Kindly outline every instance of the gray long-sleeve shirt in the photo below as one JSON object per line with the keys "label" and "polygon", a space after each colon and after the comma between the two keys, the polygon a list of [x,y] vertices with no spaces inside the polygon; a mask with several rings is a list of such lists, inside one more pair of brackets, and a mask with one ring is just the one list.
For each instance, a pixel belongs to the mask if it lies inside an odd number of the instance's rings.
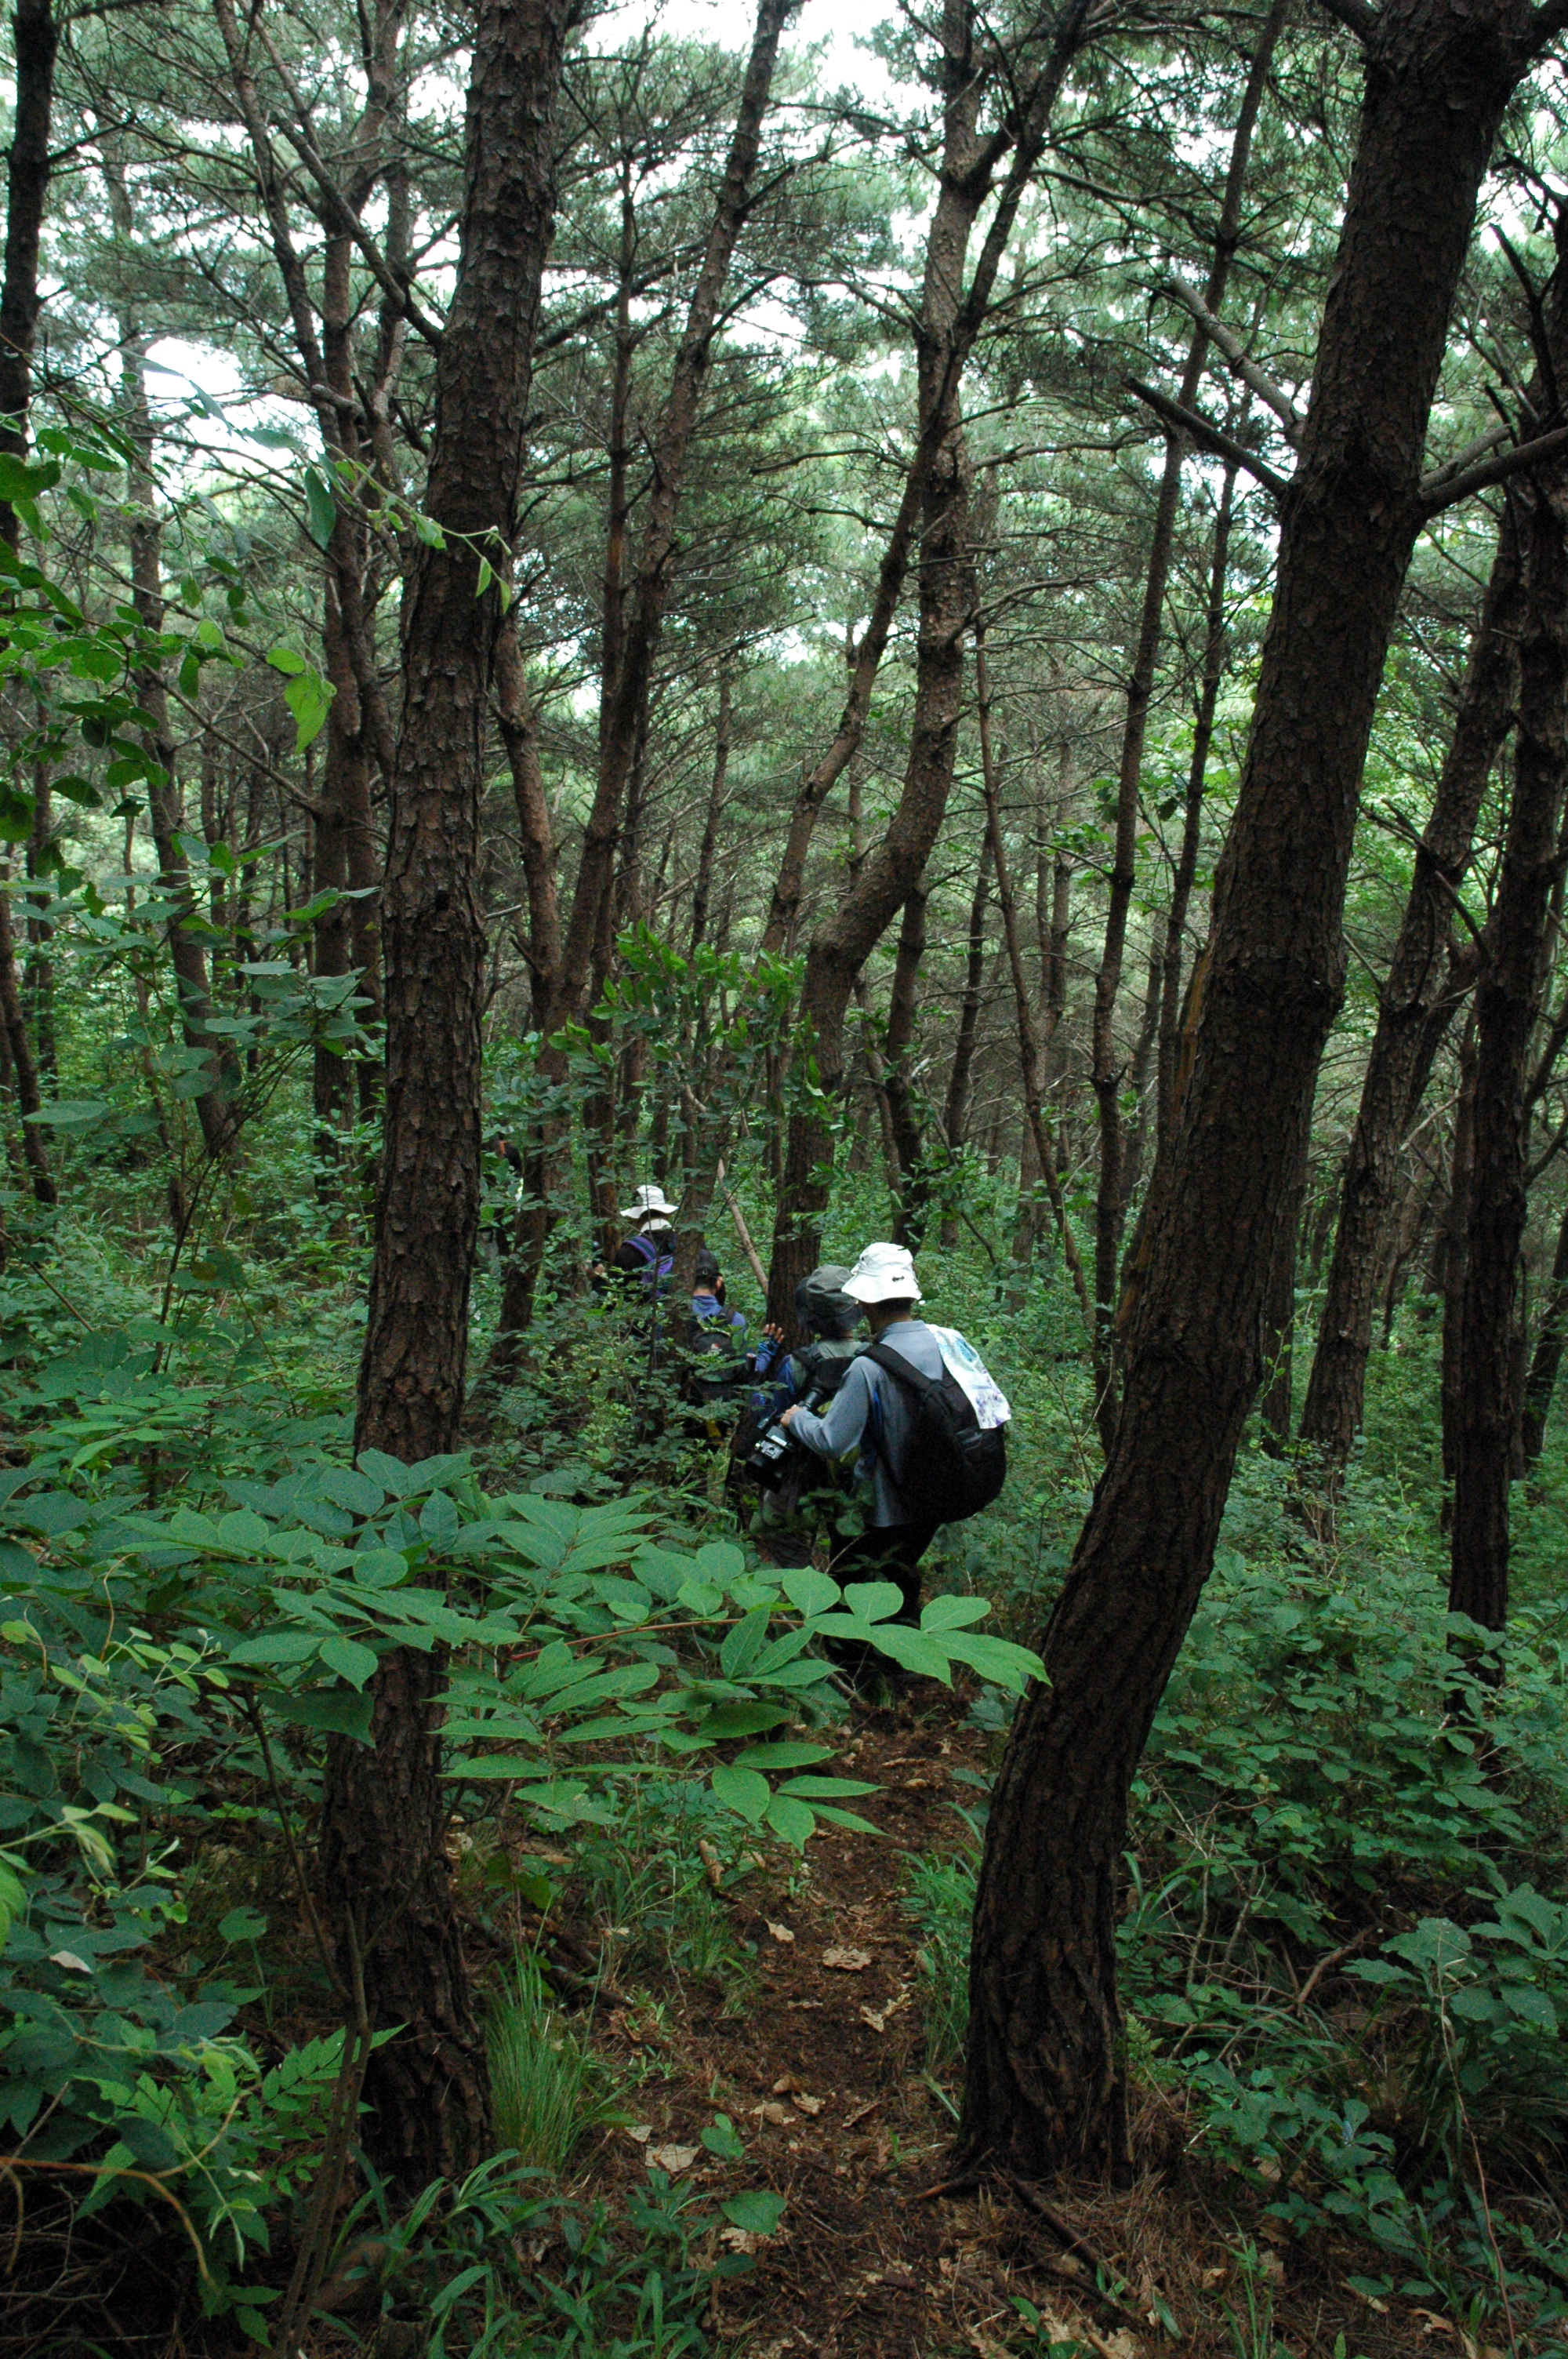
{"label": "gray long-sleeve shirt", "polygon": [[[912,1520],[887,1468],[899,1464],[911,1430],[910,1397],[905,1387],[862,1356],[853,1361],[841,1386],[823,1415],[801,1409],[790,1419],[790,1433],[819,1456],[840,1459],[860,1442],[863,1444],[856,1466],[856,1479],[871,1484],[873,1527],[887,1527]],[[908,1360],[916,1372],[935,1381],[941,1376],[944,1365],[937,1339],[924,1320],[893,1321],[878,1340]]]}

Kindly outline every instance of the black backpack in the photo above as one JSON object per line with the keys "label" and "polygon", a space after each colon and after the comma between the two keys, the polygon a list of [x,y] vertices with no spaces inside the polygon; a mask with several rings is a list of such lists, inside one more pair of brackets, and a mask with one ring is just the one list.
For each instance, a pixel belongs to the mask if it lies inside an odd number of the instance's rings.
{"label": "black backpack", "polygon": [[913,1415],[904,1465],[888,1468],[912,1522],[939,1525],[966,1520],[993,1502],[1002,1488],[1006,1472],[1006,1425],[982,1430],[968,1395],[945,1364],[939,1380],[922,1375],[901,1353],[883,1344],[872,1344],[863,1355],[903,1386],[911,1398]]}

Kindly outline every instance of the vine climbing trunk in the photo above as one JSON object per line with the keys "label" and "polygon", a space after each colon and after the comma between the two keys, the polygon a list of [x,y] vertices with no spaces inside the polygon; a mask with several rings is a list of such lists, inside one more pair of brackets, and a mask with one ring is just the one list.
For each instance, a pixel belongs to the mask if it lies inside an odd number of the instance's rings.
{"label": "vine climbing trunk", "polygon": [[1012,1725],[988,1820],[972,1941],[968,2071],[959,2145],[969,2160],[1034,2179],[1063,2169],[1129,2172],[1124,2044],[1116,1979],[1117,1886],[1131,1777],[1207,1574],[1243,1426],[1261,1375],[1260,1332],[1291,1182],[1303,1152],[1322,1049],[1344,991],[1343,905],[1366,746],[1405,574],[1426,509],[1420,488],[1425,432],[1480,183],[1506,102],[1552,25],[1514,0],[1387,0],[1366,18],[1367,79],[1357,147],[1321,333],[1298,469],[1283,508],[1275,592],[1234,819],[1217,878],[1212,934],[1189,1009],[1194,1049],[1168,1153],[1159,1158],[1120,1314],[1125,1375],[1116,1436],[1044,1644],[1047,1680],[1030,1690]]}
{"label": "vine climbing trunk", "polygon": [[[413,1463],[454,1447],[463,1408],[469,1290],[480,1207],[481,1046],[484,941],[476,898],[476,864],[488,703],[502,605],[496,587],[480,588],[482,558],[503,577],[512,539],[542,277],[554,220],[555,113],[574,0],[483,0],[476,23],[468,96],[461,239],[457,283],[439,352],[427,511],[444,534],[442,545],[421,544],[404,604],[402,723],[395,756],[384,914],[387,1041],[384,1134],[366,1334],[360,1372],[355,1444]],[[444,1846],[439,1655],[401,1650],[384,1658],[374,1680],[371,1744],[331,1740],[321,1808],[320,1859],[324,1889],[356,1911],[372,2024],[401,2032],[375,2053],[367,2078],[367,2140],[381,2169],[409,2187],[462,2169],[486,2151],[489,2091],[483,2041],[473,2014]]]}

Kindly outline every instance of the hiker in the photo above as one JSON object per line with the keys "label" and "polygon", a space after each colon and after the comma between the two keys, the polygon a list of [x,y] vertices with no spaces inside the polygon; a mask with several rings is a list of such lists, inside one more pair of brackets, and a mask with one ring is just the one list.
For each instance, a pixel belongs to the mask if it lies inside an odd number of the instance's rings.
{"label": "hiker", "polygon": [[740,1457],[762,1492],[752,1536],[773,1561],[783,1566],[810,1563],[818,1527],[826,1525],[836,1540],[835,1521],[849,1494],[837,1471],[799,1445],[777,1440],[780,1412],[796,1404],[824,1410],[836,1396],[865,1341],[855,1334],[865,1318],[862,1307],[841,1290],[849,1270],[843,1265],[822,1265],[796,1287],[796,1318],[811,1338],[804,1347],[785,1355],[782,1327],[767,1325],[751,1358],[753,1375],[773,1380],[752,1394],[750,1442]]}
{"label": "hiker", "polygon": [[685,1393],[697,1413],[691,1430],[709,1441],[719,1441],[732,1420],[733,1406],[744,1386],[751,1367],[745,1346],[745,1314],[727,1307],[725,1284],[717,1256],[704,1245],[697,1254],[685,1349],[687,1361]]}
{"label": "hiker", "polygon": [[[486,1200],[491,1211],[488,1236],[492,1263],[497,1266],[508,1258],[513,1249],[515,1217],[525,1190],[524,1158],[520,1149],[504,1132],[497,1132],[488,1143],[488,1154],[492,1159],[486,1174]],[[510,1177],[503,1178],[496,1169],[493,1158],[500,1158]]]}
{"label": "hiker", "polygon": [[651,1291],[655,1284],[662,1285],[673,1266],[674,1234],[670,1220],[676,1209],[655,1183],[638,1187],[632,1205],[621,1209],[621,1219],[635,1225],[616,1251],[610,1265],[611,1270],[627,1277],[639,1277]]}
{"label": "hiker", "polygon": [[999,1494],[1005,1473],[1005,1426],[1011,1412],[972,1347],[957,1331],[933,1326],[914,1313],[923,1298],[910,1252],[894,1244],[869,1244],[842,1282],[842,1294],[864,1307],[872,1340],[853,1360],[825,1414],[799,1403],[784,1409],[780,1421],[792,1438],[825,1460],[839,1459],[859,1444],[856,1479],[870,1485],[869,1527],[838,1550],[828,1569],[838,1582],[887,1580],[896,1584],[903,1597],[898,1621],[919,1624],[922,1560],[941,1525],[972,1515]]}

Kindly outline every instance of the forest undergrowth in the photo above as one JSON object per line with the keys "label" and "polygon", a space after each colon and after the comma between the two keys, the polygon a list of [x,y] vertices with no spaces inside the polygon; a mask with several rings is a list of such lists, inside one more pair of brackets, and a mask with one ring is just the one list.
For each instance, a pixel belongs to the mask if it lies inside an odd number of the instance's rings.
{"label": "forest undergrowth", "polygon": [[[1373,1365],[1367,1441],[1329,1541],[1303,1516],[1297,1470],[1250,1440],[1233,1487],[1221,1552],[1135,1784],[1118,1932],[1135,2121],[1133,2184],[1099,2192],[971,2184],[951,2167],[978,1844],[1016,1683],[1043,1627],[1098,1465],[1090,1392],[1060,1270],[1010,1265],[996,1196],[977,1174],[959,1245],[923,1259],[933,1310],[970,1334],[1013,1401],[1015,1447],[1004,1501],[938,1543],[923,1657],[871,1701],[847,1698],[812,1640],[888,1607],[760,1561],[739,1521],[725,1452],[657,1391],[620,1309],[563,1289],[524,1380],[487,1408],[470,1451],[416,1468],[351,1450],[358,1272],[279,1142],[276,1206],[194,1261],[166,1306],[136,1236],[134,1182],[98,1169],[99,1221],[39,1221],[4,1277],[4,1912],[0,2074],[13,2147],[0,2349],[216,2354],[275,2342],[302,2251],[316,2249],[316,2288],[291,2333],[308,2353],[561,2354],[1053,2352],[1122,2359],[1178,2346],[1242,2359],[1450,2350],[1460,2359],[1551,2349],[1568,2313],[1564,1612],[1554,1574],[1568,1468],[1551,1446],[1515,1509],[1519,1593],[1501,1690],[1450,1650],[1427,1307],[1411,1299]],[[392,1642],[449,1649],[450,1858],[468,1968],[483,1992],[497,2153],[407,2206],[369,2167],[354,2133],[369,2030],[324,1930],[308,1861],[327,1743],[364,1734],[377,1651]],[[825,1251],[881,1226],[879,1190],[851,1178],[837,1196]],[[475,1286],[481,1326],[499,1285],[487,1264]]]}

